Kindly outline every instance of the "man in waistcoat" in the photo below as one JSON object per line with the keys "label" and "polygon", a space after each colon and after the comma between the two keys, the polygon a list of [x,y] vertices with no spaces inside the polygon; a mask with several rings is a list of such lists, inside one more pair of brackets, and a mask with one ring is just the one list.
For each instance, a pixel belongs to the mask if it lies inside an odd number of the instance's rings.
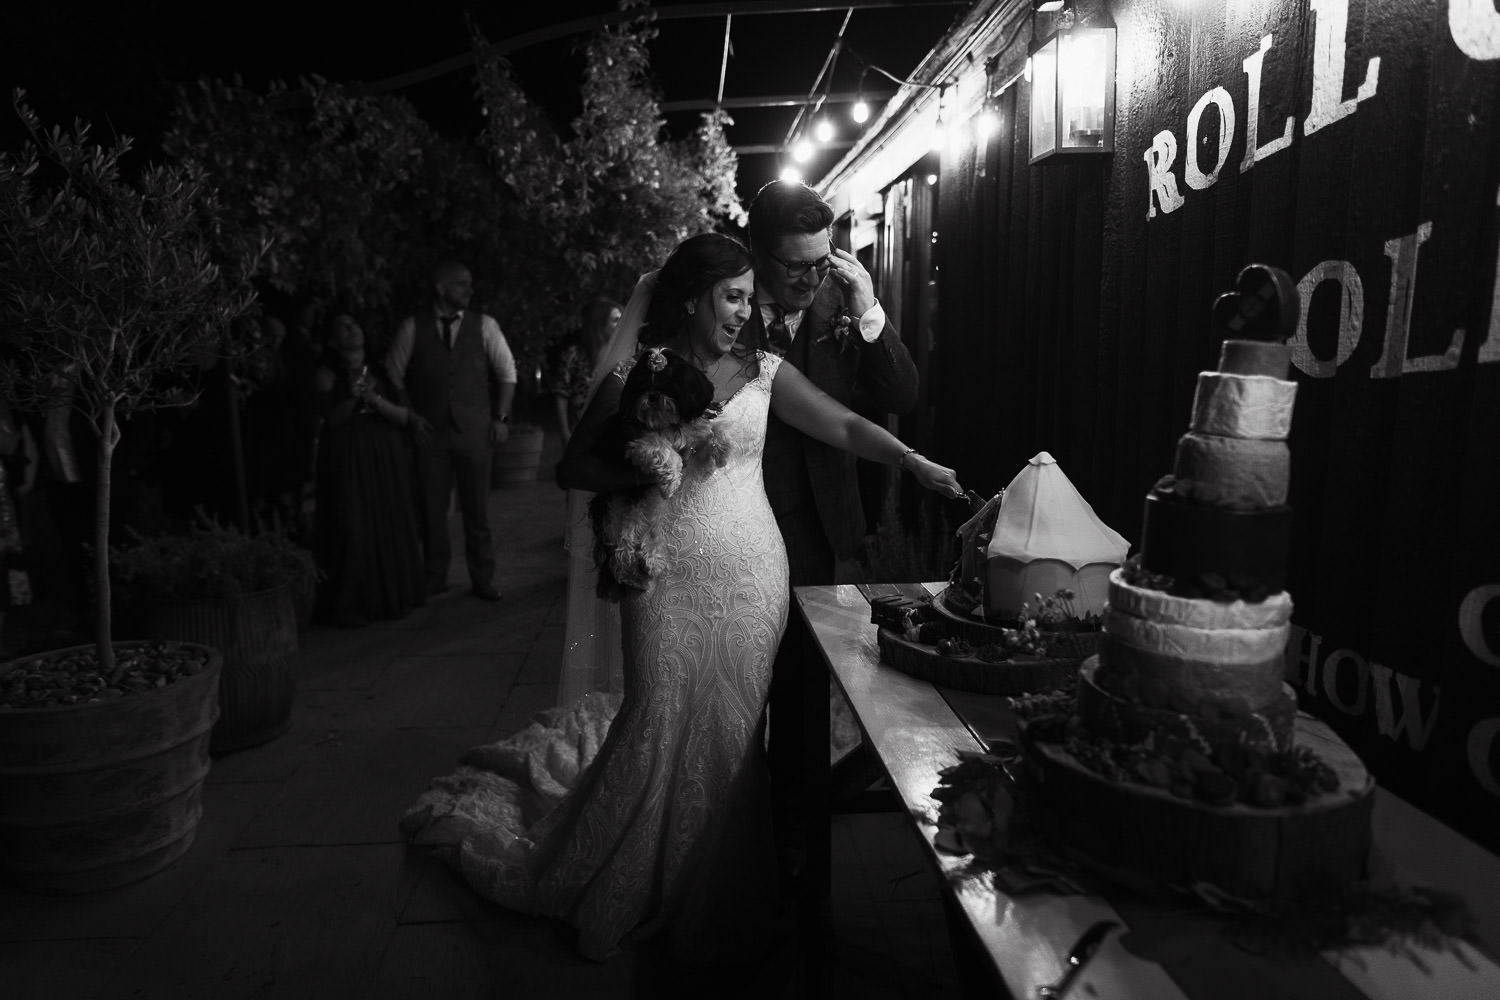
{"label": "man in waistcoat", "polygon": [[498,601],[492,540],[487,515],[492,448],[508,440],[511,409],[517,381],[514,357],[495,319],[468,307],[472,294],[472,274],[462,263],[446,259],[431,272],[435,294],[432,307],[400,322],[386,361],[391,380],[405,393],[415,414],[416,473],[428,590],[434,594],[445,591],[451,554],[446,516],[455,488],[462,520],[467,567],[473,596],[488,601]]}
{"label": "man in waistcoat", "polygon": [[[756,268],[756,307],[740,338],[782,355],[818,387],[848,407],[856,402],[896,415],[911,411],[918,398],[918,375],[911,356],[875,298],[871,276],[853,255],[831,245],[832,208],[806,184],[774,181],[760,188],[749,210],[749,235]],[[829,795],[829,678],[800,617],[794,612],[773,667],[768,743],[777,835],[784,875],[806,899],[819,900],[827,891],[828,849],[826,819]],[[859,555],[866,531],[853,455],[804,436],[772,415],[769,419],[763,463],[765,487],[787,549],[792,586],[834,584],[835,562]]]}

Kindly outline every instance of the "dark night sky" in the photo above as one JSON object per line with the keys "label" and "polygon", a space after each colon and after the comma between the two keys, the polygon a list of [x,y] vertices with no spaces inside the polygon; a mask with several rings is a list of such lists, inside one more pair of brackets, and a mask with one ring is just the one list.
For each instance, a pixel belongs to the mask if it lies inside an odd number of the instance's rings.
{"label": "dark night sky", "polygon": [[[97,138],[116,132],[133,136],[144,156],[153,156],[178,83],[202,76],[240,76],[253,87],[310,73],[341,81],[378,81],[467,52],[464,10],[470,8],[491,41],[617,8],[613,0],[500,1],[476,6],[434,0],[405,7],[393,16],[364,11],[331,15],[317,3],[201,4],[194,8],[20,0],[0,15],[0,80],[27,89],[30,102],[48,123],[82,117],[94,124]],[[734,15],[732,53],[725,84],[726,98],[809,91],[845,16],[841,10],[794,14]],[[904,76],[964,10],[963,4],[917,4],[854,11],[846,33],[846,41],[868,61]],[[664,101],[714,97],[717,88],[725,20],[720,16],[663,21],[651,47],[652,69]],[[521,50],[511,57],[524,88],[565,122],[575,111],[582,35]],[[480,125],[469,72],[459,71],[399,90],[434,127],[452,135],[473,134]],[[735,109],[731,143],[780,143],[797,109]],[[777,165],[772,156],[743,156],[740,189],[745,194],[773,176]],[[846,51],[837,64],[832,89],[854,90],[860,63]],[[810,179],[830,167],[841,153],[826,150],[807,165]],[[20,133],[7,107],[0,142],[13,149]],[[669,128],[682,132],[696,124],[696,112],[668,116]],[[872,71],[866,85],[891,91],[895,85]],[[847,108],[838,108],[838,121],[848,130]]]}

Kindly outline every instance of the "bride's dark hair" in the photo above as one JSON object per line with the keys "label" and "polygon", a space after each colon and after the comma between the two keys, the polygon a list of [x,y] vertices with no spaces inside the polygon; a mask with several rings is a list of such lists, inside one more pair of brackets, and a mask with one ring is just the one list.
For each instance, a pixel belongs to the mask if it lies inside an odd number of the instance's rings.
{"label": "bride's dark hair", "polygon": [[686,307],[722,280],[739,276],[752,269],[752,259],[748,250],[733,238],[715,232],[690,237],[679,244],[672,252],[658,274],[656,286],[639,337],[640,344],[647,346],[671,345],[685,329],[689,318]]}

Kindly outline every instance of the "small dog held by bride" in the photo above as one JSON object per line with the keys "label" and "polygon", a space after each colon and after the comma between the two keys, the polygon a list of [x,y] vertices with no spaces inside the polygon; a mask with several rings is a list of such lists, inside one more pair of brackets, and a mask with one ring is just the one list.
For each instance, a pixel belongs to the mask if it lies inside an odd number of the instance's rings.
{"label": "small dog held by bride", "polygon": [[713,394],[712,381],[684,357],[671,351],[651,347],[643,353],[625,380],[619,407],[599,445],[608,455],[622,458],[650,478],[650,482],[633,490],[598,494],[590,503],[599,576],[598,589],[600,596],[618,599],[626,588],[645,590],[664,563],[660,517],[664,500],[679,490],[685,470],[697,463],[724,466],[729,447],[708,413]]}

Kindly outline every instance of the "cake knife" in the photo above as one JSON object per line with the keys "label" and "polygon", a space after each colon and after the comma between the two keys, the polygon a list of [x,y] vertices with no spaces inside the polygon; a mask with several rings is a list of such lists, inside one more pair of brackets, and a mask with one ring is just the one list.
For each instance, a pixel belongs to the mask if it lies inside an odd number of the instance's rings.
{"label": "cake knife", "polygon": [[1037,1000],[1062,1000],[1074,981],[1102,944],[1110,932],[1120,926],[1115,920],[1101,920],[1090,926],[1079,938],[1067,955],[1067,968],[1062,976],[1055,984],[1038,986],[1036,992]]}

